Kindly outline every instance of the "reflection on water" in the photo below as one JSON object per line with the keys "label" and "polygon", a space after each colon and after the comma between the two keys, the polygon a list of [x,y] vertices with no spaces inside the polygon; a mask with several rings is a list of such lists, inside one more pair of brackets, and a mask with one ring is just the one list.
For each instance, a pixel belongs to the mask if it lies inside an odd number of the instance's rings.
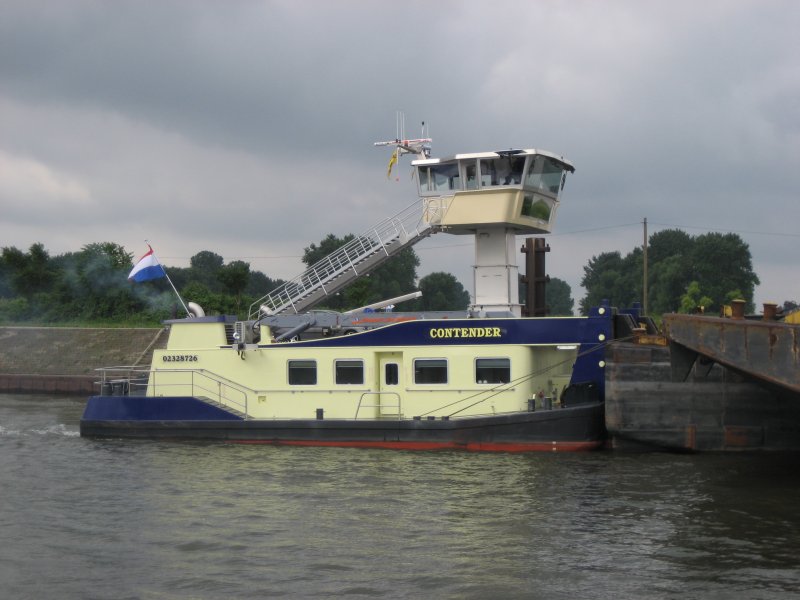
{"label": "reflection on water", "polygon": [[108,440],[86,440],[77,435],[82,398],[0,395],[0,587],[6,597],[117,598],[389,597],[394,598],[678,598],[790,598],[800,586],[796,549],[800,548],[800,460],[793,456],[628,454],[480,454]]}

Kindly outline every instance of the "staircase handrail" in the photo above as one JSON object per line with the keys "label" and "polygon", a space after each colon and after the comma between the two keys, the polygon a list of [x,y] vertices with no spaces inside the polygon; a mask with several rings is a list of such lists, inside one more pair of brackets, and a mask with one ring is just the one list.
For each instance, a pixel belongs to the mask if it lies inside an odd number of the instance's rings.
{"label": "staircase handrail", "polygon": [[[397,239],[409,239],[422,236],[433,228],[439,221],[430,219],[430,212],[426,212],[427,207],[426,200],[417,200],[391,217],[387,218],[342,246],[332,253],[311,266],[302,274],[276,288],[251,304],[249,308],[249,319],[257,319],[260,315],[262,306],[266,307],[273,315],[294,306],[296,301],[321,288],[327,294],[325,285],[347,270],[351,270],[358,275],[357,264],[365,258],[381,251],[389,255],[388,244]],[[424,207],[420,211],[420,203]]]}

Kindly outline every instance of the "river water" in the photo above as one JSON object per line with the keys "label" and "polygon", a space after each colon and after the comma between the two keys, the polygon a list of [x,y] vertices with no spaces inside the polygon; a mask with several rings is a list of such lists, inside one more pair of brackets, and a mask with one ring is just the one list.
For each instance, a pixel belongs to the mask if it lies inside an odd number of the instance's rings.
{"label": "river water", "polygon": [[646,598],[797,598],[800,593],[800,457],[765,455],[700,455],[595,453],[519,455],[292,447],[83,439],[77,432],[84,399],[59,396],[0,395],[0,597],[5,598],[113,599],[300,598]]}

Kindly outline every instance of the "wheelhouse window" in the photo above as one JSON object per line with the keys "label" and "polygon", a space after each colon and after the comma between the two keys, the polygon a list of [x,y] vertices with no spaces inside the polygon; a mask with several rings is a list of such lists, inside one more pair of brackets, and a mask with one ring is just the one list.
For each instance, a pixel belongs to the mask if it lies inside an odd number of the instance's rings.
{"label": "wheelhouse window", "polygon": [[446,384],[448,381],[448,376],[447,361],[444,359],[416,359],[414,362],[414,382],[417,384]]}
{"label": "wheelhouse window", "polygon": [[477,358],[475,364],[475,382],[481,384],[498,384],[510,382],[510,359],[506,358]]}
{"label": "wheelhouse window", "polygon": [[460,189],[460,181],[458,163],[447,163],[431,166],[431,189],[437,191],[447,191]]}
{"label": "wheelhouse window", "polygon": [[525,194],[522,205],[521,216],[529,217],[539,219],[546,222],[550,221],[552,209],[552,204],[547,201],[541,196],[535,199],[533,194]]}
{"label": "wheelhouse window", "polygon": [[504,156],[494,159],[483,159],[480,161],[481,169],[481,186],[496,186],[519,185],[522,181],[523,169],[525,161],[524,157],[514,156]]}
{"label": "wheelhouse window", "polygon": [[472,160],[463,164],[463,169],[466,186],[466,189],[478,189],[478,175],[477,177],[478,170],[477,161]]}
{"label": "wheelhouse window", "polygon": [[438,164],[419,166],[417,170],[418,172],[420,192],[447,192],[460,189],[462,188],[458,161]]}
{"label": "wheelhouse window", "polygon": [[552,194],[558,194],[563,185],[565,174],[563,166],[556,161],[548,157],[538,155],[533,157],[529,164],[528,171],[525,178],[525,186],[536,190],[548,192]]}
{"label": "wheelhouse window", "polygon": [[419,188],[420,193],[429,191],[430,187],[429,180],[430,182],[430,170],[428,166],[418,166],[417,169],[417,177]]}
{"label": "wheelhouse window", "polygon": [[316,385],[317,381],[317,365],[315,360],[288,360],[288,381],[290,385]]}
{"label": "wheelhouse window", "polygon": [[363,361],[359,360],[335,360],[335,380],[336,384],[364,384],[364,370]]}

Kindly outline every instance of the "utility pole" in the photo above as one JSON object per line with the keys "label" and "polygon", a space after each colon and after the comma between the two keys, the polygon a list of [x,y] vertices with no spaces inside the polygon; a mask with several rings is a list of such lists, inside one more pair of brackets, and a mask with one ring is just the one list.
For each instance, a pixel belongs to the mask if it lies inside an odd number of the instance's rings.
{"label": "utility pole", "polygon": [[648,245],[647,222],[646,216],[643,221],[643,299],[643,314],[645,315],[649,314],[648,311]]}

